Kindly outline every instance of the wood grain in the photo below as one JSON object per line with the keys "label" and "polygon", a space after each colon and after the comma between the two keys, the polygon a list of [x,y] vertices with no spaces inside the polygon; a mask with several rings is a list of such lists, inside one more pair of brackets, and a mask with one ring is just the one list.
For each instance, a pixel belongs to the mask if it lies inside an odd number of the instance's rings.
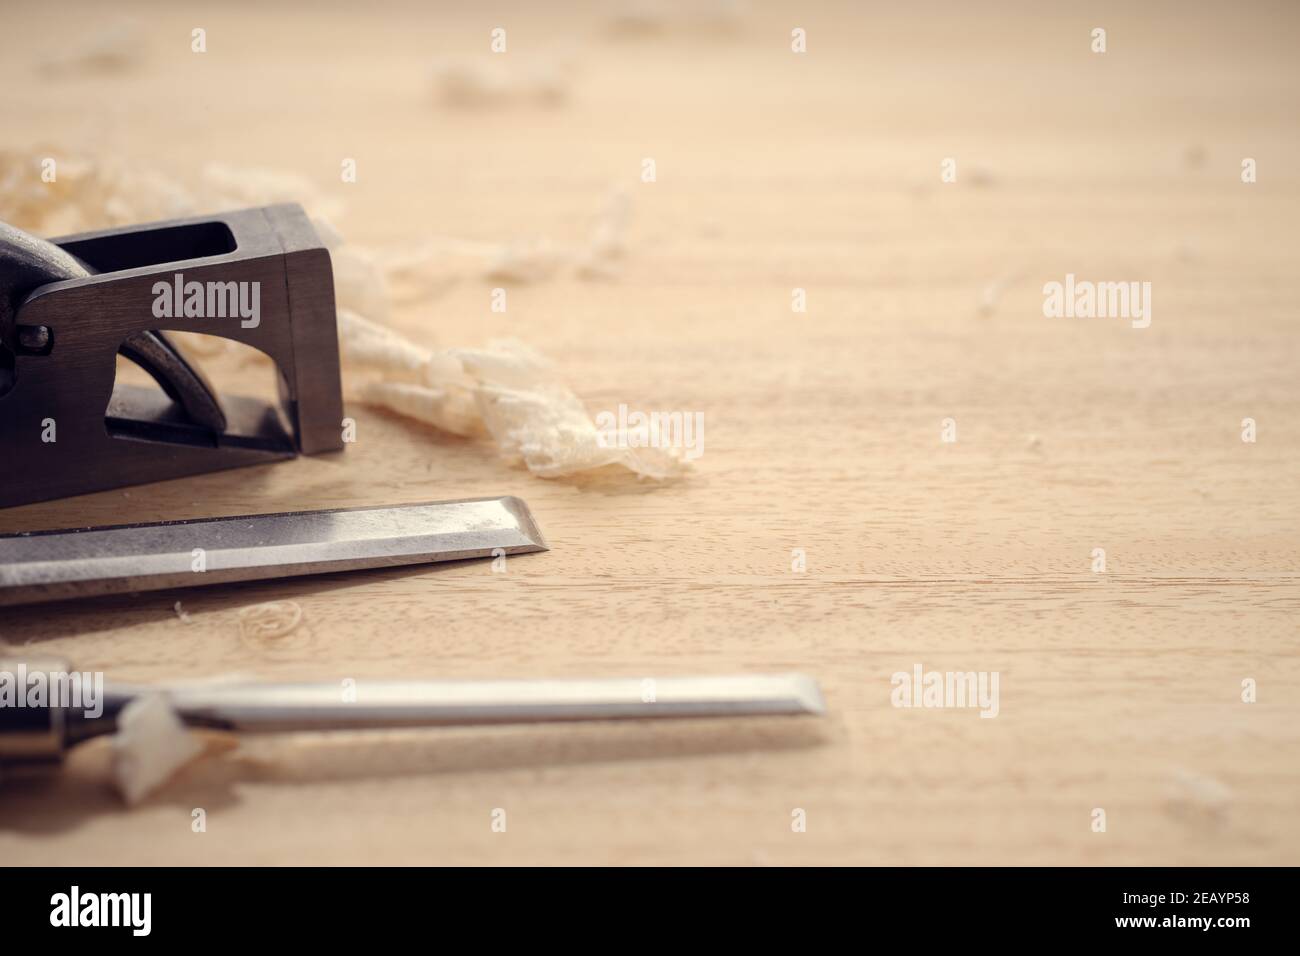
{"label": "wood grain", "polygon": [[[31,64],[70,28],[92,30],[105,13],[89,3],[76,18],[30,4],[0,42],[0,125],[33,141],[86,144],[182,175],[209,160],[297,170],[348,206],[338,225],[356,243],[395,248],[439,234],[494,241],[535,234],[578,243],[612,184],[632,195],[631,248],[617,278],[511,284],[506,315],[489,311],[490,283],[469,273],[396,312],[393,324],[431,344],[463,345],[512,334],[547,351],[593,411],[617,406],[705,412],[705,451],[691,479],[660,487],[611,476],[545,483],[499,460],[493,450],[353,405],[359,439],[345,453],[4,511],[4,530],[505,494],[528,500],[554,550],[511,560],[504,575],[482,563],[119,598],[7,612],[3,640],[141,681],[238,671],[274,677],[633,675],[802,669],[823,682],[827,719],[269,739],[195,766],[146,805],[127,811],[106,788],[104,747],[78,752],[59,779],[0,790],[0,860],[25,863],[441,863],[1294,864],[1300,861],[1300,430],[1294,227],[1300,208],[1295,10],[1279,3],[1243,11],[1168,3],[1044,15],[1036,5],[926,4],[886,11],[846,4],[757,4],[731,31],[676,15],[649,37],[613,36],[595,3],[548,15],[521,4],[470,9],[398,6],[382,17],[338,3],[304,18],[282,6],[139,9],[149,47],[136,70],[100,79],[43,80]],[[554,108],[448,109],[430,102],[424,72],[432,54],[482,55],[494,25],[509,29],[509,58],[573,52],[571,96]],[[1152,324],[1044,318],[1042,285],[1065,277],[1152,282]],[[1000,715],[891,707],[891,674],[925,669],[1000,672]],[[238,609],[265,600],[297,600],[306,623],[283,647],[241,639]],[[208,28],[209,53],[189,53],[192,26]],[[358,183],[337,181],[342,157],[358,159]],[[1108,53],[1090,53],[1089,30],[1108,29]],[[791,27],[808,30],[808,53],[790,53]],[[1258,183],[1239,181],[1243,156],[1258,160]],[[192,808],[208,810],[208,833],[191,833]],[[957,158],[958,182],[939,182],[943,158]],[[657,182],[640,183],[641,158],[656,159]],[[791,312],[792,288],[807,289],[808,312]],[[491,832],[492,809],[507,809],[508,832]],[[1258,703],[1240,701],[1245,678],[1257,681]],[[807,833],[791,832],[793,809],[807,811]],[[1105,548],[1107,572],[1092,572],[1092,549]],[[1092,833],[1093,808],[1106,810],[1107,832]],[[1257,421],[1257,442],[1240,440],[1245,417]],[[959,440],[939,440],[950,416]]]}

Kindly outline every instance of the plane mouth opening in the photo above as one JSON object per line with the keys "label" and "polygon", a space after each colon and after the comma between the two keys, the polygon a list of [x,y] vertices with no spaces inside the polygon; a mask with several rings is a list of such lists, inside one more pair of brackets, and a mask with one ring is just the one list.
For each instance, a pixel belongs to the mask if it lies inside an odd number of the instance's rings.
{"label": "plane mouth opening", "polygon": [[153,330],[131,334],[119,348],[113,392],[105,412],[106,431],[114,438],[202,447],[240,447],[292,454],[294,448],[292,430],[281,399],[288,392],[277,366],[266,354],[251,346],[218,336],[168,330]]}

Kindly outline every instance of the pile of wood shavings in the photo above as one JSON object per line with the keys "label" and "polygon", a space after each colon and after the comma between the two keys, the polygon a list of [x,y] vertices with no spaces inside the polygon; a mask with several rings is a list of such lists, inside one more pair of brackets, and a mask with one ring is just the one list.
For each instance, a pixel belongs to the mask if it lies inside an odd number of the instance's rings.
{"label": "pile of wood shavings", "polygon": [[355,315],[340,313],[341,348],[352,364],[382,368],[385,377],[367,384],[361,398],[459,435],[472,436],[485,429],[505,456],[523,461],[532,473],[545,478],[562,477],[610,465],[621,466],[641,476],[663,480],[681,474],[689,464],[677,448],[624,447],[603,440],[582,403],[557,376],[546,358],[516,340],[494,340],[484,349],[423,350],[404,339]]}
{"label": "pile of wood shavings", "polygon": [[[683,475],[691,466],[679,449],[604,447],[586,409],[545,358],[523,343],[511,340],[490,342],[486,348],[437,350],[412,341],[387,326],[393,283],[435,282],[450,267],[488,278],[539,282],[567,264],[582,278],[609,278],[623,253],[629,206],[626,194],[615,191],[586,242],[570,249],[542,240],[497,244],[448,239],[431,241],[413,254],[385,260],[346,242],[323,218],[314,221],[333,258],[340,340],[348,397],[465,437],[489,436],[506,457],[520,461],[539,477],[560,478],[610,466],[625,468],[641,477],[663,480]],[[191,187],[134,164],[94,161],[49,148],[23,151],[0,150],[0,219],[41,236],[295,200],[318,217],[338,212],[308,182],[292,174],[209,164]],[[58,172],[55,182],[42,182],[42,158],[55,159]]]}

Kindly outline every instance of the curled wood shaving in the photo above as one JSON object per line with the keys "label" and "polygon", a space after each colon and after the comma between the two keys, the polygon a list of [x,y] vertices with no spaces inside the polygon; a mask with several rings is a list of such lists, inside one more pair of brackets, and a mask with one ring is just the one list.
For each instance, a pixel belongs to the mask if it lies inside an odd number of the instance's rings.
{"label": "curled wood shaving", "polygon": [[163,695],[149,694],[131,700],[117,718],[118,730],[112,740],[112,776],[116,788],[128,805],[137,803],[161,787],[180,770],[203,752],[204,747],[184,725]]}
{"label": "curled wood shaving", "polygon": [[303,615],[300,605],[293,601],[272,601],[240,608],[238,615],[241,636],[246,643],[259,648],[265,648],[273,645],[295,632],[302,623]]}
{"label": "curled wood shaving", "polygon": [[[314,220],[333,262],[341,355],[350,397],[462,436],[489,435],[506,457],[517,460],[541,477],[561,477],[613,465],[656,480],[683,474],[691,464],[675,449],[602,447],[595,425],[576,395],[541,354],[518,341],[498,341],[477,349],[434,349],[413,341],[387,325],[393,286],[424,291],[465,273],[500,282],[536,282],[568,268],[581,278],[611,278],[625,252],[630,203],[625,191],[613,192],[584,242],[568,246],[542,238],[498,243],[436,238],[396,256],[380,256],[346,242],[325,217]],[[208,164],[194,184],[184,185],[137,164],[87,159],[57,149],[0,150],[0,219],[45,235],[295,200],[320,217],[338,210],[301,177],[276,171]],[[47,184],[41,181],[41,156],[57,159],[58,179]],[[187,344],[199,344],[199,354],[221,354],[228,349],[186,335]],[[265,638],[264,626],[258,618],[248,625]]]}

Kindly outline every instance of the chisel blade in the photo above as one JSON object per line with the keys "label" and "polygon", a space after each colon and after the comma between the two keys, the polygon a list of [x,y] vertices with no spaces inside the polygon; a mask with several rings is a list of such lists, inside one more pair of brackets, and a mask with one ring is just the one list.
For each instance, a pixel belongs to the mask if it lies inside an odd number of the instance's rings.
{"label": "chisel blade", "polygon": [[[187,723],[244,732],[261,732],[642,719],[824,714],[825,707],[817,681],[800,673],[636,678],[453,681],[356,681],[353,700],[342,701],[337,683],[274,684],[270,683],[193,685],[160,690]],[[115,696],[132,696],[149,692],[147,688],[116,687]]]}
{"label": "chisel blade", "polygon": [[525,502],[509,496],[379,507],[363,507],[32,532],[0,536],[0,606],[42,602],[88,596],[447,561],[548,550],[546,544]]}

